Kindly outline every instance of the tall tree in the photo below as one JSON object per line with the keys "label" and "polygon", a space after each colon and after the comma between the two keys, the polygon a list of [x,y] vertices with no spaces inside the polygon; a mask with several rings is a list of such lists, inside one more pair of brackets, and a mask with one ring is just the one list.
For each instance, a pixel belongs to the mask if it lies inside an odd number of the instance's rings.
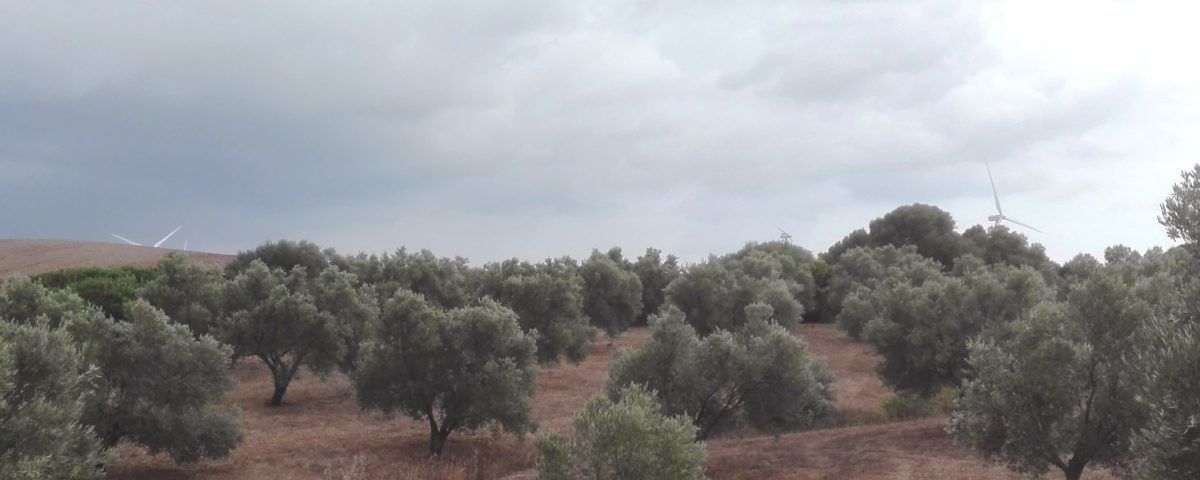
{"label": "tall tree", "polygon": [[536,265],[515,260],[489,264],[476,274],[477,290],[481,296],[489,296],[514,311],[518,316],[522,330],[531,333],[535,331],[538,359],[545,363],[556,362],[562,356],[573,362],[581,362],[586,355],[586,343],[595,336],[596,331],[583,315],[583,281],[572,263],[560,260],[550,260]]}
{"label": "tall tree", "polygon": [[164,312],[171,320],[186,325],[198,337],[212,333],[220,312],[221,290],[223,279],[217,270],[189,264],[181,254],[172,251],[157,264],[158,275],[139,290],[139,296]]}

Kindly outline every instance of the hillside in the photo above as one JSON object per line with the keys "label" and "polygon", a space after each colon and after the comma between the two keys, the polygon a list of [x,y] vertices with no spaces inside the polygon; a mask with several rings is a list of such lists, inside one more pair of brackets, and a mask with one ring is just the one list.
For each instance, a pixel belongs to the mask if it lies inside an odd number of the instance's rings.
{"label": "hillside", "polygon": [[[152,266],[168,253],[176,250],[108,243],[65,240],[0,240],[0,277],[7,277],[17,275],[34,275],[64,268],[85,267],[103,267],[133,265],[138,266]],[[230,255],[198,252],[182,252],[191,262],[214,266],[223,266],[234,257]]]}

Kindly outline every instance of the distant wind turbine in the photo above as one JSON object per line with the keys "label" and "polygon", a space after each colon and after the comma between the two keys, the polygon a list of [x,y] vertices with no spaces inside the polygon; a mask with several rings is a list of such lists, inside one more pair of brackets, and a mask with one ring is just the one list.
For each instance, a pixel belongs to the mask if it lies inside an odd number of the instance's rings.
{"label": "distant wind turbine", "polygon": [[778,225],[776,225],[777,229],[781,232],[780,238],[785,245],[786,245],[791,243],[792,235],[786,231]]}
{"label": "distant wind turbine", "polygon": [[[154,248],[159,248],[164,243],[172,236],[182,228],[182,225],[179,226],[153,245]],[[133,241],[114,233],[109,234],[131,245],[138,246],[144,246],[141,244]]]}
{"label": "distant wind turbine", "polygon": [[1009,217],[1004,214],[1002,208],[990,167],[987,162],[984,162],[988,173],[993,192],[995,203],[997,210],[997,214],[988,217],[989,221],[994,222],[994,226],[1000,226],[1003,222],[1007,222],[1024,227],[1039,233],[1043,232],[1036,228]]}

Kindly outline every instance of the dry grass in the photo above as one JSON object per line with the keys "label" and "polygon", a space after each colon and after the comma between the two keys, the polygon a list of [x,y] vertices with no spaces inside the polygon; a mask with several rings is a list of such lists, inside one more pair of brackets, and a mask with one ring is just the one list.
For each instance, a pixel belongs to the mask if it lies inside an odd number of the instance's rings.
{"label": "dry grass", "polygon": [[[534,440],[484,431],[452,435],[442,459],[432,462],[426,458],[426,426],[408,419],[387,419],[357,410],[348,381],[338,374],[324,380],[310,375],[294,381],[283,408],[275,409],[264,406],[271,389],[268,372],[258,362],[243,361],[232,372],[237,386],[224,401],[227,406],[241,409],[246,439],[230,459],[177,468],[167,458],[147,456],[143,450],[128,446],[120,448],[122,458],[108,476],[115,480],[183,479],[426,480],[534,479]],[[795,331],[806,340],[812,352],[825,358],[836,378],[837,403],[848,426],[773,437],[744,432],[709,442],[708,476],[714,479],[1012,479],[1020,478],[998,466],[987,465],[953,442],[943,430],[944,417],[884,424],[879,405],[889,393],[873,371],[878,360],[864,345],[850,341],[831,325],[804,325]],[[619,348],[641,346],[649,332],[637,328],[611,344],[604,338],[591,343],[589,357],[579,365],[559,365],[541,370],[533,411],[543,433],[566,431],[575,412],[604,387],[612,359]],[[1113,477],[1094,472],[1086,478],[1097,480]]]}
{"label": "dry grass", "polygon": [[[18,275],[35,275],[65,268],[87,267],[152,266],[168,253],[175,250],[105,243],[61,240],[0,240],[0,278]],[[195,252],[183,252],[190,262],[213,266],[223,266],[233,258],[229,255]]]}

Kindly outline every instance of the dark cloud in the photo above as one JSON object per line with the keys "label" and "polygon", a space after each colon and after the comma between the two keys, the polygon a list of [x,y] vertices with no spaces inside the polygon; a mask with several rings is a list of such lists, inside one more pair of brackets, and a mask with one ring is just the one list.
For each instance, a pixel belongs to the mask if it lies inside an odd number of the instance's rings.
{"label": "dark cloud", "polygon": [[[524,0],[511,2],[343,3],[293,2],[286,8],[255,2],[207,2],[192,4],[15,2],[1,3],[0,66],[0,236],[105,239],[112,230],[147,240],[160,237],[180,222],[192,247],[231,252],[268,238],[303,237],[348,250],[383,250],[406,244],[486,261],[507,256],[584,255],[591,247],[656,245],[691,258],[736,248],[744,241],[774,239],[776,222],[817,251],[897,204],[936,203],[956,214],[962,227],[984,220],[992,203],[981,161],[992,161],[1010,208],[1052,233],[1039,237],[1057,258],[1119,242],[1142,247],[1165,240],[1153,224],[1154,206],[1191,158],[1186,126],[1198,124],[1196,76],[1168,54],[1139,55],[1140,49],[1177,53],[1187,42],[1148,27],[1139,7],[1117,2],[1098,10],[1122,9],[1144,29],[1136,49],[1109,40],[1107,18],[1068,8],[1031,10],[1021,2],[933,1],[573,2]],[[1096,230],[1098,220],[1125,227]]]}

